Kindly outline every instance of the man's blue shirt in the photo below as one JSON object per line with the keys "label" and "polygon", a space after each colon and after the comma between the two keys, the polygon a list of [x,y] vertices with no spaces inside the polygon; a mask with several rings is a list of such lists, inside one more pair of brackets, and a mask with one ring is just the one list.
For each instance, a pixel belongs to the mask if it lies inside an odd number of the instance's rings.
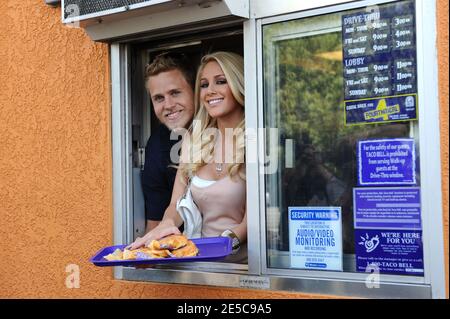
{"label": "man's blue shirt", "polygon": [[165,125],[160,124],[156,131],[152,134],[147,143],[145,151],[145,162],[141,177],[146,209],[146,220],[160,221],[162,218],[166,209],[170,202],[176,174],[176,168],[170,166],[175,164],[171,162],[170,153],[172,146],[176,144],[179,140],[170,140],[170,131]]}

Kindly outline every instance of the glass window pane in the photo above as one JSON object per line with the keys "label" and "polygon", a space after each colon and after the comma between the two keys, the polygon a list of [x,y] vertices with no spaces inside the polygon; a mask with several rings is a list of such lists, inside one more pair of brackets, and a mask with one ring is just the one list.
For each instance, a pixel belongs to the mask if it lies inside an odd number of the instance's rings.
{"label": "glass window pane", "polygon": [[[371,39],[364,56],[370,56],[372,63],[367,67],[369,72],[358,77],[344,77],[345,72],[350,72],[344,63],[349,63],[348,55],[349,41],[344,34],[343,18],[357,16],[358,12],[372,13],[368,8],[272,24],[263,26],[264,112],[265,128],[278,128],[278,136],[267,134],[266,152],[272,164],[276,162],[276,169],[267,171],[265,177],[266,209],[267,261],[269,268],[282,268],[319,269],[325,262],[311,252],[311,264],[318,266],[311,268],[293,265],[290,246],[289,209],[320,208],[330,213],[336,207],[341,215],[343,271],[349,272],[362,271],[357,269],[355,246],[385,243],[378,236],[416,237],[415,231],[420,231],[417,243],[420,247],[415,258],[423,261],[420,225],[409,227],[406,234],[402,228],[379,226],[380,229],[354,230],[354,192],[361,188],[365,191],[373,190],[390,192],[401,191],[404,198],[409,191],[415,192],[420,185],[418,161],[419,147],[417,121],[413,116],[396,120],[387,117],[375,122],[368,120],[357,123],[348,118],[351,85],[356,81],[360,81],[360,88],[370,91],[370,97],[389,103],[405,95],[395,91],[398,87],[388,86],[390,92],[384,92],[377,83],[386,80],[383,73],[373,71],[375,63],[383,59],[391,61],[389,67],[398,75],[395,62],[415,61],[415,49],[394,52],[396,31],[415,35],[414,26],[399,28],[395,26],[395,19],[404,15],[405,19],[414,19],[401,10],[415,10],[411,1],[377,7],[381,15],[370,23],[383,22],[388,9],[394,14],[385,19],[389,28],[385,33],[376,33],[373,24],[367,29],[354,27],[352,38],[356,43],[367,35]],[[392,177],[386,185],[372,182],[364,185],[358,180],[360,165],[364,165],[364,171],[369,166],[358,161],[358,150],[365,146],[364,141],[374,144],[376,140],[385,147],[397,147],[397,141],[411,141],[414,149],[406,159],[415,164],[412,173],[415,181],[394,183]],[[384,34],[389,37],[392,50],[389,57],[377,54],[378,37],[384,38]],[[329,231],[324,222],[317,222],[308,229]],[[371,215],[382,219],[381,208]],[[406,204],[399,209],[409,209],[418,203]],[[406,248],[392,245],[401,255]],[[415,83],[407,93],[414,97]],[[387,194],[383,197],[379,207],[385,204]],[[395,164],[385,166],[386,170],[394,169]],[[416,271],[412,265],[411,275],[417,275]],[[274,141],[278,143],[276,148],[270,146]],[[415,71],[411,71],[412,77],[415,82]],[[392,221],[388,218],[383,220],[385,224]],[[382,112],[380,102],[376,110]],[[394,262],[399,263],[402,258],[397,258]],[[319,245],[310,245],[318,249]],[[389,259],[385,252],[384,259]],[[405,252],[405,257],[412,257]],[[362,60],[351,60],[357,63]],[[418,219],[420,223],[420,208]]]}

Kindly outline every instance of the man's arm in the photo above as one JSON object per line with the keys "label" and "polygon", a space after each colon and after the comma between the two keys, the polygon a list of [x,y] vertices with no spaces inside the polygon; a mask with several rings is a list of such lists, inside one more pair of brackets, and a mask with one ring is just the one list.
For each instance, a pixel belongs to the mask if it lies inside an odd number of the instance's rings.
{"label": "man's arm", "polygon": [[170,204],[167,208],[164,215],[163,220],[153,229],[148,232],[145,236],[141,238],[137,238],[131,245],[127,246],[127,249],[136,249],[150,244],[152,240],[157,240],[166,236],[173,234],[180,234],[179,228],[183,223],[183,221],[176,209],[176,203],[178,199],[183,195],[187,185],[186,186],[185,179],[180,175],[182,175],[180,170],[178,170],[176,178],[172,195],[172,199]]}
{"label": "man's arm", "polygon": [[[183,176],[179,168],[176,175],[173,189],[170,203],[166,209],[164,215],[163,220],[157,226],[147,233],[144,237],[135,239],[135,242],[128,246],[127,248],[132,249],[136,249],[145,245],[147,245],[153,240],[162,238],[171,234],[179,234],[180,232],[178,228],[183,224],[183,221],[176,209],[176,204],[179,198],[183,195],[186,190],[187,184],[187,180]],[[186,149],[183,145],[182,152]]]}
{"label": "man's arm", "polygon": [[159,225],[160,221],[148,220],[146,222],[146,228],[145,233],[147,233],[151,230],[155,228],[155,227]]}
{"label": "man's arm", "polygon": [[[165,163],[165,155],[162,149],[161,140],[161,130],[158,130],[148,141],[145,151],[145,162],[141,177],[142,186],[145,202],[145,214],[147,222],[151,221],[149,226],[155,227],[162,218],[165,210],[170,202],[174,177],[176,173],[175,169],[166,167]],[[172,184],[169,183],[169,175],[172,175]],[[173,169],[173,173],[168,171]]]}
{"label": "man's arm", "polygon": [[170,204],[165,211],[163,219],[161,222],[161,224],[179,227],[183,224],[183,221],[176,209],[177,200],[182,197],[186,190],[187,185],[187,181],[182,175],[179,169],[176,176],[173,190]]}

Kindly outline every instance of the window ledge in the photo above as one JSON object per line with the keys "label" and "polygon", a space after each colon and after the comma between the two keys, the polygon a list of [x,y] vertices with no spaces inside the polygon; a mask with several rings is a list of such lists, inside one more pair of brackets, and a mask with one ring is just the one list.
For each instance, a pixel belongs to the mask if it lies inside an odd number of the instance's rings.
{"label": "window ledge", "polygon": [[[222,287],[231,288],[242,288],[259,289],[271,291],[283,291],[303,293],[331,295],[347,297],[376,298],[391,299],[400,298],[427,299],[431,298],[431,286],[424,284],[410,284],[383,282],[378,285],[378,287],[368,288],[365,281],[342,280],[318,278],[276,276],[272,275],[268,276],[255,276],[249,275],[247,271],[242,269],[234,269],[232,274],[228,268],[226,273],[219,271],[224,269],[214,265],[215,271],[202,271],[203,267],[196,267],[196,270],[159,268],[137,269],[129,267],[117,267],[116,272],[116,279],[133,281],[178,284],[185,284]],[[249,286],[247,283],[249,278],[256,283]]]}

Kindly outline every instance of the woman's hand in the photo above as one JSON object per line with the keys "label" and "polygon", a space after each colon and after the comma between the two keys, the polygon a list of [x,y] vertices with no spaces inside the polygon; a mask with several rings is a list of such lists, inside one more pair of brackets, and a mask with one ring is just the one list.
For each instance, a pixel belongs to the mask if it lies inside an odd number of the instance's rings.
{"label": "woman's hand", "polygon": [[160,224],[149,232],[142,238],[138,237],[133,243],[126,247],[126,249],[132,250],[140,248],[144,246],[148,246],[152,240],[158,240],[169,235],[174,234],[180,234],[179,228],[169,222],[162,221]]}

